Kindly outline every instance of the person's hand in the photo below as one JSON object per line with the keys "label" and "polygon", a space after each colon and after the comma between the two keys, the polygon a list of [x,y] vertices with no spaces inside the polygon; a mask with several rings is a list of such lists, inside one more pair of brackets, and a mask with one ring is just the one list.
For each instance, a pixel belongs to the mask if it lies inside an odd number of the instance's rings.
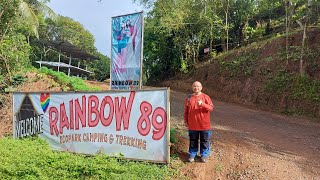
{"label": "person's hand", "polygon": [[200,106],[202,105],[202,100],[198,100],[197,102],[199,107]]}
{"label": "person's hand", "polygon": [[186,122],[184,122],[185,127],[188,127],[188,123]]}

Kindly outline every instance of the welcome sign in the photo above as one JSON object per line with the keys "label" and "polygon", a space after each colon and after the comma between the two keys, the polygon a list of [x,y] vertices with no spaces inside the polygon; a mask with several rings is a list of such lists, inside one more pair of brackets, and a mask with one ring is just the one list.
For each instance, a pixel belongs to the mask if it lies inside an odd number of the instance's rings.
{"label": "welcome sign", "polygon": [[160,89],[128,91],[88,92],[58,92],[36,93],[26,93],[18,92],[13,94],[14,130],[14,137],[18,138],[37,135],[46,140],[52,148],[56,150],[87,154],[105,153],[112,156],[122,155],[126,158],[156,162],[169,163],[169,142],[170,136],[169,129],[169,103],[168,99],[169,93],[168,87],[164,89]]}

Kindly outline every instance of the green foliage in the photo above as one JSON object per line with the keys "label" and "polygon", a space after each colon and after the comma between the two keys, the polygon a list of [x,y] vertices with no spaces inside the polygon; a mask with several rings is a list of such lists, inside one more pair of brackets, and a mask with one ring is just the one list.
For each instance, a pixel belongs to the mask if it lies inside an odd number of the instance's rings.
{"label": "green foliage", "polygon": [[[228,50],[242,46],[273,36],[282,35],[285,31],[286,5],[285,1],[275,0],[239,0],[217,1],[205,1],[183,0],[168,1],[160,0],[156,1],[150,0],[134,0],[151,9],[148,14],[145,25],[144,68],[147,72],[146,77],[153,80],[169,77],[177,71],[188,72],[199,62],[199,58],[204,47],[209,47],[219,53],[226,51],[226,43],[228,38]],[[291,8],[295,9],[291,23],[293,27],[297,27],[296,21],[307,14],[310,16],[310,24],[316,25],[319,20],[320,4],[319,0],[314,1],[311,8],[306,8],[306,1],[298,0],[294,0]],[[253,70],[248,70],[245,74],[251,74]]]}
{"label": "green foliage", "polygon": [[98,80],[99,81],[103,81],[110,77],[110,59],[106,56],[103,55],[99,53],[98,56],[99,56],[99,60],[96,60],[92,62],[91,68],[94,73],[94,79]]}
{"label": "green foliage", "polygon": [[187,63],[183,58],[181,61],[181,67],[180,71],[186,73],[188,72],[188,67]]}
{"label": "green foliage", "polygon": [[19,12],[20,21],[18,22],[17,26],[21,26],[23,23],[24,27],[22,28],[23,32],[24,30],[26,35],[30,36],[32,33],[35,37],[39,38],[39,33],[38,31],[40,23],[39,20],[43,17],[48,18],[55,19],[56,17],[55,13],[49,7],[44,4],[47,2],[49,2],[49,0],[43,0],[45,1],[37,0],[19,0],[17,5]]}
{"label": "green foliage", "polygon": [[251,39],[255,33],[256,31],[253,27],[246,25],[243,31],[244,31],[244,37],[245,35],[244,39],[245,41],[249,41],[249,39]]}
{"label": "green foliage", "polygon": [[211,49],[210,56],[212,58],[216,58],[217,56],[217,50],[213,49],[212,51]]}
{"label": "green foliage", "polygon": [[1,43],[0,50],[0,73],[3,77],[2,79],[3,83],[1,83],[3,87],[1,89],[7,88],[10,83],[11,83],[13,74],[17,71],[24,68],[25,67],[29,67],[30,65],[29,59],[30,47],[25,40],[25,36],[21,34],[13,34],[13,33],[5,37]]}
{"label": "green foliage", "polygon": [[19,74],[15,74],[14,76],[13,74],[12,81],[12,85],[16,86],[20,84],[21,84],[27,80],[28,79],[23,76],[24,75]]}
{"label": "green foliage", "polygon": [[296,76],[293,83],[294,87],[292,94],[292,97],[295,99],[307,99],[314,102],[320,102],[320,93],[319,95],[320,89],[320,80],[313,80],[307,76]]}
{"label": "green foliage", "polygon": [[175,133],[177,133],[176,129],[172,128],[170,128],[170,142],[174,144],[177,143],[178,139],[177,141],[177,134]]}
{"label": "green foliage", "polygon": [[244,54],[235,57],[235,58],[228,61],[221,60],[219,61],[221,69],[220,70],[223,75],[231,77],[236,77],[241,78],[239,77],[244,77],[252,75],[255,66],[254,66],[257,59],[256,58],[257,55],[255,54],[244,53]]}
{"label": "green foliage", "polygon": [[61,40],[66,41],[78,47],[83,50],[88,51],[86,52],[92,53],[96,52],[96,49],[94,45],[94,38],[92,34],[87,30],[83,27],[83,25],[76,21],[68,17],[60,16],[56,19],[56,21],[47,20],[47,31],[46,29],[47,34],[46,34],[49,38],[51,40]]}
{"label": "green foliage", "polygon": [[[59,16],[53,21],[50,19],[39,18],[41,25],[39,29],[40,39],[46,41],[64,41],[68,42],[77,47],[81,50],[90,54],[98,56],[100,60],[94,60],[80,59],[74,60],[70,63],[74,66],[78,66],[78,62],[80,61],[80,68],[87,67],[89,71],[95,72],[88,77],[91,79],[95,79],[101,81],[105,80],[109,76],[110,62],[108,58],[97,51],[94,45],[94,38],[92,34],[87,30],[78,22],[68,17]],[[32,61],[33,65],[36,65],[35,61],[45,60],[54,61],[58,61],[59,57],[59,50],[53,50],[43,45],[37,41],[31,41],[32,47]],[[62,52],[60,57],[60,61],[69,64],[69,55]]]}
{"label": "green foliage", "polygon": [[[0,3],[0,36],[1,34],[0,38],[9,30],[10,30],[11,27],[10,27],[14,20],[16,20],[18,7],[19,0],[1,0]],[[2,40],[1,38],[0,42],[1,44],[1,40]]]}
{"label": "green foliage", "polygon": [[70,90],[81,91],[91,91],[98,90],[100,89],[88,87],[84,81],[80,78],[76,77],[68,77],[65,73],[61,72],[57,72],[52,70],[45,67],[40,68],[40,72],[50,75],[57,79],[57,82],[61,85],[63,90],[66,91]]}
{"label": "green foliage", "polygon": [[[298,61],[300,58],[300,53],[301,49],[300,46],[289,46],[289,50],[288,57],[291,61]],[[285,49],[282,49],[284,50],[279,52],[279,56],[281,60],[285,61],[287,57],[287,53],[286,53]]]}
{"label": "green foliage", "polygon": [[[1,91],[6,88],[8,89],[12,80],[12,75],[20,69],[28,68],[31,65],[37,65],[33,62],[41,60],[58,60],[58,52],[53,52],[35,40],[33,34],[42,40],[62,40],[67,41],[77,46],[81,49],[93,54],[101,55],[99,63],[86,61],[83,65],[88,65],[88,69],[94,72],[94,79],[103,80],[109,76],[109,61],[107,57],[97,53],[94,43],[93,35],[88,31],[79,23],[70,18],[61,16],[58,18],[53,11],[44,4],[50,0],[41,1],[35,0],[9,0],[7,1],[0,1],[0,65],[1,85]],[[78,90],[87,90],[85,86],[78,83],[76,79],[74,82],[68,82],[73,84],[71,88]],[[68,90],[68,85],[64,84],[64,90]],[[65,80],[64,83],[67,80],[61,76],[60,79]],[[60,62],[63,62],[63,57]]]}
{"label": "green foliage", "polygon": [[[204,5],[198,1],[188,0],[180,0],[176,1],[156,1],[153,8],[146,19],[144,35],[144,68],[147,73],[146,75],[149,80],[166,78],[175,73],[176,71],[187,72],[198,63],[198,58],[204,46],[212,45],[214,40],[219,40],[221,35],[222,19],[214,13],[211,13],[218,9],[215,4],[207,4],[206,9],[208,10],[204,11]],[[144,4],[149,2],[146,1],[140,2]],[[164,13],[164,9],[167,11]]]}
{"label": "green foliage", "polygon": [[265,88],[266,92],[278,94],[285,93],[285,92],[289,93],[289,97],[296,100],[308,100],[312,102],[320,102],[320,80],[311,79],[310,77],[306,76],[302,76],[295,74],[291,74],[285,71],[281,71],[275,76],[270,79],[267,84]]}
{"label": "green foliage", "polygon": [[271,79],[270,79],[266,85],[265,89],[267,92],[274,93],[281,93],[288,89],[293,88],[291,87],[293,80],[293,75],[288,73],[285,71],[280,71],[276,76]]}
{"label": "green foliage", "polygon": [[4,90],[8,85],[6,80],[4,76],[0,74],[0,92],[2,93]]}
{"label": "green foliage", "polygon": [[[26,41],[26,37],[24,35],[20,34],[14,34],[12,33],[4,39],[1,43],[0,50],[1,58],[5,59],[9,63],[11,71],[19,69],[23,66],[26,66],[30,64],[29,61],[30,46],[29,45]],[[1,64],[1,68],[5,65]]]}
{"label": "green foliage", "polygon": [[119,158],[108,157],[108,156],[101,154],[93,156],[89,156],[64,152],[60,152],[52,151],[46,142],[40,138],[30,138],[14,140],[10,138],[2,138],[0,141],[0,179],[161,179],[168,178],[173,173],[167,166],[141,162],[130,161]]}

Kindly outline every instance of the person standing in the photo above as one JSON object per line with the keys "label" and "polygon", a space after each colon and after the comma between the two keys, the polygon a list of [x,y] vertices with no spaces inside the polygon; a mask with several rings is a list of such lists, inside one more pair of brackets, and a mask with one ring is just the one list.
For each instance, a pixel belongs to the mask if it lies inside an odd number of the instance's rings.
{"label": "person standing", "polygon": [[202,162],[206,162],[210,154],[210,140],[211,132],[210,113],[214,108],[213,104],[210,97],[204,93],[202,93],[202,85],[199,81],[195,81],[192,85],[193,94],[189,95],[184,104],[184,122],[186,127],[188,127],[189,133],[189,162],[193,162],[195,157],[197,154],[199,147],[199,139],[200,141],[200,153]]}

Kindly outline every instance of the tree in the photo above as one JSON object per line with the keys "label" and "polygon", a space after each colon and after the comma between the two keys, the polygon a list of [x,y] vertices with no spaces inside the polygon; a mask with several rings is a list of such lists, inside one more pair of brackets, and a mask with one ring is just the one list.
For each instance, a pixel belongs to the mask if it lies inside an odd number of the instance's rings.
{"label": "tree", "polygon": [[98,62],[93,62],[89,63],[93,65],[91,65],[91,69],[94,73],[94,79],[98,80],[99,81],[103,81],[110,77],[110,59],[106,56],[102,55],[101,53],[97,53],[97,55],[99,58]]}
{"label": "tree", "polygon": [[[86,59],[78,59],[78,61],[72,61],[71,64],[77,66],[80,61],[82,63],[80,64],[89,68],[87,69],[95,73],[88,78],[93,78],[102,81],[106,79],[109,76],[110,62],[109,58],[97,52],[97,50],[94,45],[95,40],[92,34],[87,30],[83,26],[83,25],[76,21],[71,18],[62,16],[58,16],[54,22],[50,19],[46,19],[44,26],[40,27],[39,31],[41,39],[48,41],[63,41],[68,42],[81,49],[82,50],[95,55],[99,57],[99,60],[83,61]],[[46,47],[36,43],[36,40],[33,47],[33,51],[36,55],[35,58],[43,57],[50,60],[59,59],[63,62],[69,63],[69,54],[61,55],[59,57],[59,52],[51,50]]]}
{"label": "tree", "polygon": [[47,6],[45,4],[46,2],[50,2],[50,0],[45,0],[41,1],[35,0],[19,0],[19,10],[21,14],[21,15],[25,20],[28,25],[29,23],[29,26],[31,30],[38,39],[39,37],[38,29],[39,27],[39,21],[37,15],[40,14],[46,17],[50,18],[54,20],[56,17],[56,15],[53,10],[52,10]]}
{"label": "tree", "polygon": [[319,1],[315,0],[308,0],[304,7],[303,5],[302,8],[302,16],[297,22],[300,26],[303,31],[303,35],[301,45],[300,60],[299,71],[301,76],[305,75],[305,67],[306,69],[305,63],[306,63],[304,59],[305,49],[307,48],[305,43],[307,38],[308,38],[307,34],[308,30],[308,27],[310,23],[313,23],[312,19],[318,19],[313,16],[314,14],[315,16],[318,12],[319,5]]}
{"label": "tree", "polygon": [[17,12],[17,8],[19,0],[10,0],[6,1],[0,1],[0,40],[0,44],[1,44],[6,35],[12,28],[12,23],[16,20],[17,16],[16,14]]}
{"label": "tree", "polygon": [[[18,21],[19,17],[17,11],[18,13],[18,8],[19,0],[9,0],[7,1],[0,1],[0,38],[1,36],[0,43],[0,82],[3,83],[9,84],[11,80],[12,75],[12,71],[18,70],[23,65],[28,64],[29,58],[29,54],[30,46],[26,43],[24,34],[17,33],[17,27],[19,26]],[[5,86],[0,84],[1,88]]]}
{"label": "tree", "polygon": [[83,27],[83,25],[76,21],[75,21],[71,18],[62,16],[58,16],[55,21],[53,21],[49,19],[46,21],[47,23],[44,36],[46,36],[42,38],[45,38],[49,40],[57,40],[66,41],[78,47],[91,53],[95,53],[96,51],[94,44],[95,39],[91,33]]}
{"label": "tree", "polygon": [[228,22],[229,16],[229,12],[230,4],[229,0],[225,0],[221,2],[223,2],[224,11],[225,15],[225,24],[226,40],[226,51],[230,50],[229,49],[229,20]]}
{"label": "tree", "polygon": [[291,21],[292,17],[294,14],[296,7],[297,2],[296,1],[298,0],[285,0],[286,17],[286,63],[288,66],[289,62],[289,34],[291,26]]}
{"label": "tree", "polygon": [[[145,25],[144,66],[147,71],[148,76],[160,77],[159,74],[166,76],[179,70],[183,72],[189,71],[194,65],[198,63],[202,48],[209,46],[212,51],[215,47],[218,52],[225,51],[239,46],[243,46],[250,42],[258,41],[262,37],[277,32],[286,34],[286,43],[287,65],[290,55],[289,34],[296,25],[292,23],[304,16],[308,18],[309,24],[316,24],[319,20],[320,9],[319,0],[313,0],[312,6],[307,10],[307,6],[305,2],[301,0],[199,0],[135,0],[150,9]],[[304,36],[303,47],[307,36]],[[302,58],[305,51],[301,51]],[[307,17],[306,12],[309,12]]]}

